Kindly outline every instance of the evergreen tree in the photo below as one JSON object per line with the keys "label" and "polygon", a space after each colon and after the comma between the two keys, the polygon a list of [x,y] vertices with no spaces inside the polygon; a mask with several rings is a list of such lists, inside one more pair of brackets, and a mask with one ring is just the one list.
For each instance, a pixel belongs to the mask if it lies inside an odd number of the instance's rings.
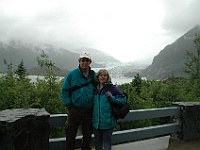
{"label": "evergreen tree", "polygon": [[131,83],[133,87],[134,87],[137,94],[138,95],[140,95],[142,86],[142,80],[141,76],[137,73],[137,74],[132,81],[132,83]]}
{"label": "evergreen tree", "polygon": [[186,53],[188,59],[187,62],[185,62],[186,67],[185,72],[189,74],[191,78],[191,83],[193,83],[189,85],[192,85],[187,88],[193,88],[194,93],[196,97],[200,97],[200,90],[199,92],[200,88],[200,36],[199,34],[195,34],[194,45],[195,43],[196,51],[194,53],[187,51],[187,55]]}
{"label": "evergreen tree", "polygon": [[15,72],[18,76],[19,81],[20,80],[25,79],[26,73],[26,68],[24,66],[23,58],[18,66],[17,70]]}
{"label": "evergreen tree", "polygon": [[194,41],[196,49],[196,50],[193,54],[193,52],[186,51],[187,61],[185,63],[186,67],[185,72],[189,74],[190,75],[192,79],[199,79],[200,77],[200,36],[199,34],[195,34],[195,38]]}

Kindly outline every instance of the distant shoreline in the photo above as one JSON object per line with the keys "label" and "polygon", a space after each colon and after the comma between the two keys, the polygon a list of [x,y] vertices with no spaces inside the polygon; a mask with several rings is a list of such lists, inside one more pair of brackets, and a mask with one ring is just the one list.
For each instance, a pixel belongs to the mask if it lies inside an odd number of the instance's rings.
{"label": "distant shoreline", "polygon": [[[116,77],[111,77],[112,83],[118,85],[133,82],[131,81],[135,78],[133,77],[120,77],[114,78]],[[42,80],[44,79],[44,76],[36,75],[29,75],[27,76],[30,80],[31,78],[31,82],[36,82],[37,77],[38,78]],[[66,77],[56,76],[58,77],[58,81],[60,81]],[[3,74],[0,74],[1,77]],[[146,79],[144,78],[143,78],[141,79]]]}

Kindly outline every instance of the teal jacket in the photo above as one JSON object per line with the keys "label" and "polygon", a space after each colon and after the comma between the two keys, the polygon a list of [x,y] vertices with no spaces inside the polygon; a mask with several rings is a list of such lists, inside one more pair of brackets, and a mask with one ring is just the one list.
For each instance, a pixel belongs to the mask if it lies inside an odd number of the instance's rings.
{"label": "teal jacket", "polygon": [[[74,106],[81,109],[86,110],[92,110],[93,105],[94,91],[94,85],[91,83],[88,85],[75,90],[72,92],[69,91],[70,88],[74,88],[73,87],[82,85],[91,81],[90,75],[86,78],[82,73],[79,67],[67,73],[63,84],[62,87],[60,96],[62,101],[64,102],[64,105],[68,108],[66,109],[70,109],[70,107]],[[96,76],[94,72],[94,77]],[[90,72],[91,74],[91,71]]]}
{"label": "teal jacket", "polygon": [[96,129],[108,129],[114,127],[115,127],[116,123],[116,119],[114,117],[111,113],[112,109],[111,110],[111,105],[106,96],[106,92],[109,91],[113,94],[111,102],[112,101],[113,101],[117,103],[125,103],[127,98],[126,97],[119,89],[110,82],[109,82],[105,84],[106,85],[100,90],[98,85],[97,90],[95,90],[94,102],[93,109],[93,115],[92,119],[93,127]]}

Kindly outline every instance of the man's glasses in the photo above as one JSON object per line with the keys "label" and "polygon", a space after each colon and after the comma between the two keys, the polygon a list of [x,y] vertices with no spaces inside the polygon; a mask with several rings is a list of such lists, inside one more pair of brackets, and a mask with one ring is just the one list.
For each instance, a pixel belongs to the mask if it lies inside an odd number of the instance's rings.
{"label": "man's glasses", "polygon": [[82,62],[90,62],[90,59],[81,59]]}

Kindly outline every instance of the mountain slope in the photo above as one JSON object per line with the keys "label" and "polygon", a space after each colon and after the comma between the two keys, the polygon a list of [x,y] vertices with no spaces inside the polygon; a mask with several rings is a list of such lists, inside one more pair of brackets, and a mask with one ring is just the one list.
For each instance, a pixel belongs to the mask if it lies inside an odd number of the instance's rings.
{"label": "mountain slope", "polygon": [[[70,70],[77,67],[78,63],[79,53],[75,53],[65,49],[64,48],[60,49],[56,48],[51,45],[47,44],[37,45],[29,44],[18,41],[11,40],[7,44],[0,41],[0,72],[4,72],[5,71],[7,66],[3,64],[5,59],[7,63],[11,63],[13,64],[13,68],[16,69],[16,68],[22,59],[24,61],[24,65],[28,71],[38,66],[36,61],[38,57],[42,54],[42,50],[43,51],[48,55],[50,60],[51,60],[56,64],[54,65],[60,68],[60,69],[69,70]],[[96,68],[101,67],[105,67],[101,64],[96,64],[94,59],[91,66]]]}
{"label": "mountain slope", "polygon": [[184,71],[186,59],[186,51],[191,51],[189,52],[195,51],[195,46],[194,42],[193,42],[195,38],[195,33],[200,34],[200,26],[198,25],[186,33],[178,39],[173,43],[169,45],[166,46],[158,55],[154,57],[152,64],[145,69],[142,74],[142,76],[144,76],[148,79],[163,79],[167,78],[171,76],[180,76],[184,77],[188,75],[184,72]]}

